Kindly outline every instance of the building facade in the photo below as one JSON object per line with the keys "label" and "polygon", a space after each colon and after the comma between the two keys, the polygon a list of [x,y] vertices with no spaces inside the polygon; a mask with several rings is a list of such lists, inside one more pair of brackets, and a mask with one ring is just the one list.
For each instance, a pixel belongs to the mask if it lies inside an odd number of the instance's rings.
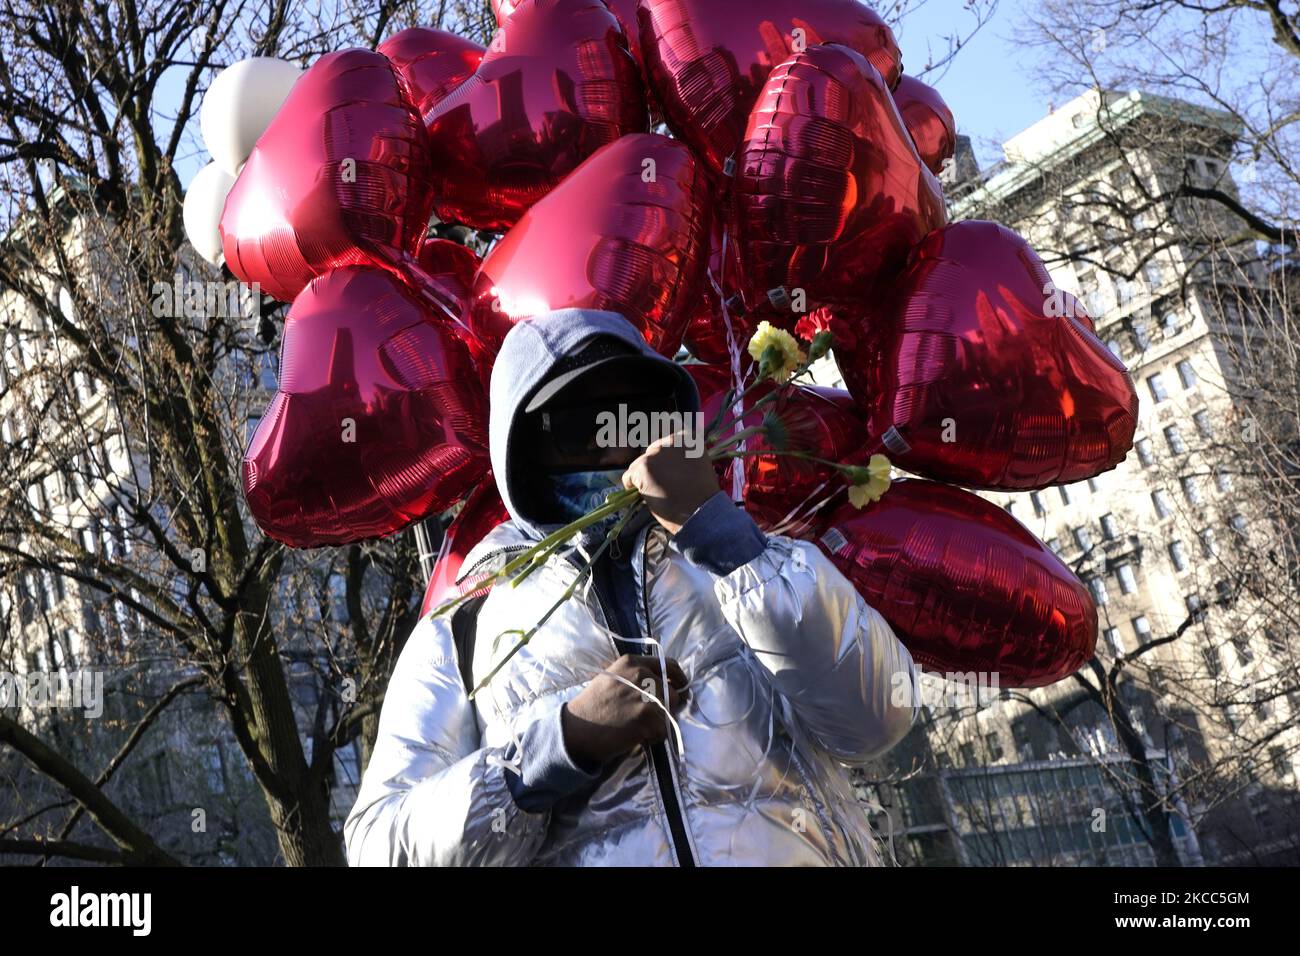
{"label": "building facade", "polygon": [[995,702],[929,710],[874,789],[904,862],[950,864],[1110,865],[1296,862],[1300,804],[1296,781],[1300,693],[1296,693],[1294,624],[1270,612],[1270,599],[1295,594],[1293,569],[1282,562],[1274,579],[1254,559],[1294,532],[1263,506],[1240,456],[1253,426],[1248,370],[1238,360],[1242,340],[1250,341],[1267,275],[1256,248],[1231,242],[1233,224],[1219,204],[1159,200],[1189,183],[1237,195],[1230,168],[1235,129],[1229,116],[1167,99],[1092,91],[1004,143],[1005,161],[974,176],[967,141],[961,179],[948,185],[952,220],[987,218],[1007,223],[1044,256],[1054,285],[1085,302],[1102,341],[1127,365],[1140,395],[1140,414],[1134,449],[1116,469],[1079,484],[1026,493],[984,493],[1050,546],[1091,589],[1099,610],[1098,658],[1075,678],[1032,692],[1004,691]]}

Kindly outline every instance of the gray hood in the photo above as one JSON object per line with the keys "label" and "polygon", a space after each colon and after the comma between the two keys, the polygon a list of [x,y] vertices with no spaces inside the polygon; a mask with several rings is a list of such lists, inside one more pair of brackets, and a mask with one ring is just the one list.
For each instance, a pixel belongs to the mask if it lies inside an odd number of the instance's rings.
{"label": "gray hood", "polygon": [[580,350],[594,339],[607,337],[626,343],[648,358],[672,367],[680,377],[679,408],[689,411],[699,410],[699,396],[693,380],[683,367],[653,351],[633,325],[617,313],[582,309],[566,309],[545,313],[516,324],[505,337],[491,373],[489,434],[491,463],[501,497],[516,525],[533,539],[558,526],[539,523],[521,509],[521,503],[526,509],[527,496],[520,491],[530,479],[529,463],[516,455],[517,442],[512,441],[515,426],[530,398],[551,375],[556,363]]}

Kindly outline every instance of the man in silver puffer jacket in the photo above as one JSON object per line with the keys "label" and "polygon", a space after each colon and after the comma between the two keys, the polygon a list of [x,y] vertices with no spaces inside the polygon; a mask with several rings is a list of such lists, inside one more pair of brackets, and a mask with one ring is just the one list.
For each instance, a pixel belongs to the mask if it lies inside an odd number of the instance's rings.
{"label": "man in silver puffer jacket", "polygon": [[465,559],[462,581],[482,575],[568,521],[578,508],[564,509],[606,473],[641,491],[649,506],[595,562],[592,574],[471,702],[467,693],[551,607],[606,538],[606,525],[589,532],[514,588],[504,583],[450,616],[424,618],[408,639],[387,689],[375,748],[344,831],[352,865],[870,865],[881,860],[864,812],[853,796],[845,768],[878,757],[899,741],[911,726],[916,675],[911,657],[882,619],[813,544],[765,534],[717,486],[708,457],[692,457],[682,443],[654,445],[624,469],[605,456],[577,476],[572,449],[548,450],[544,432],[571,407],[594,395],[619,403],[626,389],[669,394],[673,409],[694,412],[700,403],[693,381],[679,366],[651,351],[631,324],[611,313],[564,309],[516,325],[505,338],[492,374],[490,435],[492,468],[512,520],[489,534]]}

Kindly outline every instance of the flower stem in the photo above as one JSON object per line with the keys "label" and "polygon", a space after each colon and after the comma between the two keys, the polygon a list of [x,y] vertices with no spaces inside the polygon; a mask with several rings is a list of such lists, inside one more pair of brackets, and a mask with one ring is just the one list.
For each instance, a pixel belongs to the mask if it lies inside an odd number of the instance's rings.
{"label": "flower stem", "polygon": [[469,700],[473,700],[480,690],[487,686],[501,670],[522,648],[528,644],[542,626],[543,627],[558,608],[576,593],[577,588],[591,575],[595,563],[611,545],[635,513],[634,508],[620,518],[610,530],[601,545],[593,554],[590,561],[580,570],[579,574],[541,618],[521,638],[501,660],[497,663],[469,694]]}

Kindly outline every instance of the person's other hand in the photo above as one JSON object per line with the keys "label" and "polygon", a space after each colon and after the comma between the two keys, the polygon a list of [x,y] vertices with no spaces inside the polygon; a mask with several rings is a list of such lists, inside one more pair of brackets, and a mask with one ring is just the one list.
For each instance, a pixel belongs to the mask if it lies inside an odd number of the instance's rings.
{"label": "person's other hand", "polygon": [[[659,659],[651,656],[623,655],[608,667],[575,697],[564,705],[561,715],[565,744],[572,756],[580,763],[590,766],[603,764],[611,758],[623,755],[641,744],[658,742],[667,736],[667,722],[663,711],[651,698],[662,701],[664,688]],[[675,659],[666,658],[670,710],[676,709],[686,696],[686,676]],[[605,675],[617,675],[632,683],[635,688]]]}
{"label": "person's other hand", "polygon": [[671,534],[675,535],[690,516],[720,489],[709,455],[697,453],[700,446],[690,447],[680,435],[670,435],[657,441],[629,466],[623,476],[623,487],[639,491],[654,518]]}

